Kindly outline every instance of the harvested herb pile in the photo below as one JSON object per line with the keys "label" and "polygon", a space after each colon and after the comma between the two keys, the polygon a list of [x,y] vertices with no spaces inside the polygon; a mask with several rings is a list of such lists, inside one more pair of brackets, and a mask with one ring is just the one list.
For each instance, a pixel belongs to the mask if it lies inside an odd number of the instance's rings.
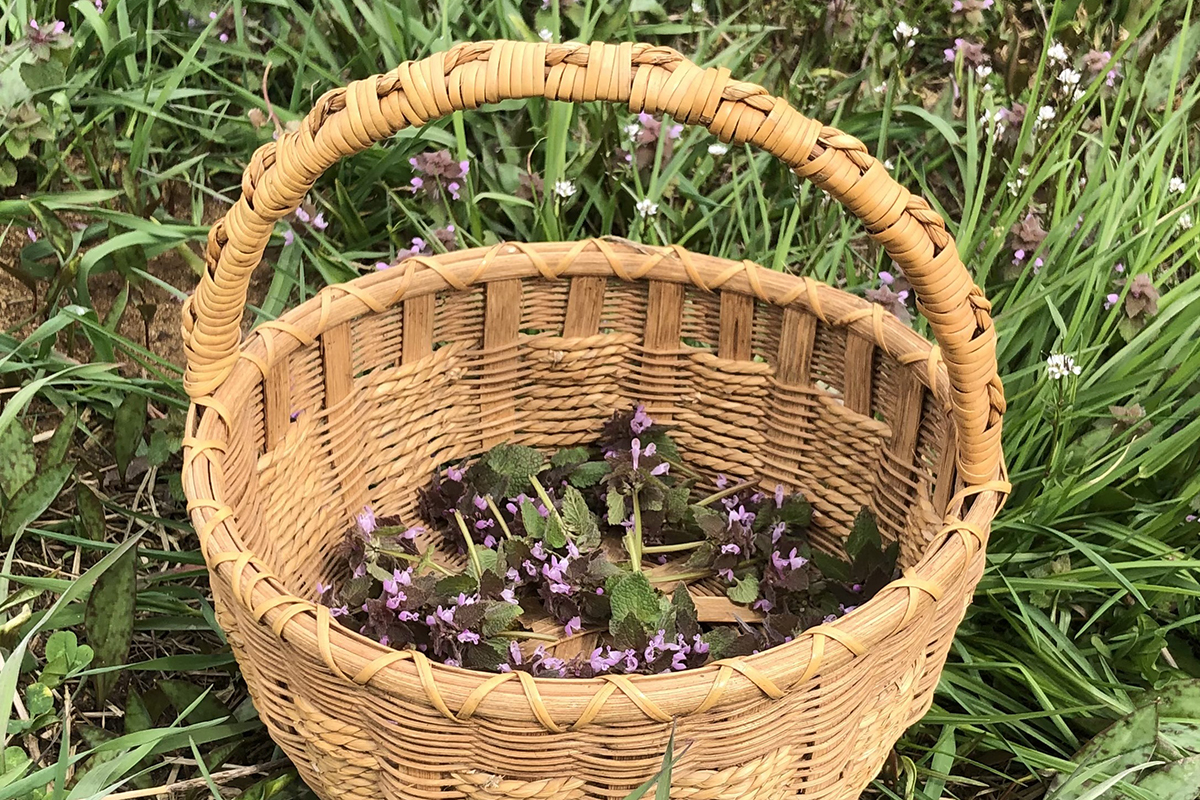
{"label": "harvested herb pile", "polygon": [[[616,414],[606,423],[595,446],[562,449],[549,459],[533,448],[502,443],[468,465],[454,465],[437,474],[419,496],[420,525],[362,510],[339,551],[339,573],[349,577],[336,586],[318,585],[318,592],[342,624],[394,648],[414,647],[446,664],[493,671],[525,670],[538,677],[590,677],[603,673],[661,673],[697,667],[717,658],[750,654],[786,642],[806,627],[833,620],[867,600],[895,576],[898,545],[883,543],[871,512],[863,508],[845,545],[849,561],[813,549],[808,538],[812,509],[800,494],[760,491],[756,480],[734,485],[719,477],[713,493],[701,496],[698,476],[684,465],[666,427],[656,424],[641,407]],[[573,639],[589,646],[568,648],[572,656],[555,655],[556,645]],[[703,600],[692,593],[701,581],[708,590]]]}

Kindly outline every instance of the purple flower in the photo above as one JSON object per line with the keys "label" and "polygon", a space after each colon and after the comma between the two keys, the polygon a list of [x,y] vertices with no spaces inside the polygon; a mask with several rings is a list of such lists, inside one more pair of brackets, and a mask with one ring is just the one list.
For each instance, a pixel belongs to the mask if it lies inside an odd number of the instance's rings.
{"label": "purple flower", "polygon": [[39,240],[36,231],[31,227],[27,227],[26,232],[27,236],[31,243],[35,243]]}
{"label": "purple flower", "polygon": [[435,614],[435,621],[440,620],[448,624],[453,624],[454,620],[455,607],[445,608],[439,605],[436,609]]}
{"label": "purple flower", "polygon": [[631,454],[633,469],[636,470],[639,468],[639,459],[641,455],[641,444],[640,439],[635,437],[631,442]]}
{"label": "purple flower", "polygon": [[720,569],[717,573],[719,577],[730,583],[734,582],[735,578],[734,574],[732,569],[725,568],[727,569]]}
{"label": "purple flower", "polygon": [[727,543],[722,545],[721,550],[721,554],[729,554],[738,555],[742,552],[740,546],[735,543]]}
{"label": "purple flower", "polygon": [[464,643],[478,644],[480,640],[479,634],[469,630],[464,630],[458,634],[457,639],[459,642]]}
{"label": "purple flower", "polygon": [[[856,583],[851,586],[851,591],[854,593],[858,593],[862,591],[862,584]],[[795,552],[793,549],[793,553]]]}
{"label": "purple flower", "polygon": [[580,615],[575,615],[564,625],[564,634],[569,637],[580,631],[582,625]]}
{"label": "purple flower", "polygon": [[497,539],[492,534],[488,534],[484,536],[483,544],[485,548],[492,549],[496,547],[497,543]]}
{"label": "purple flower", "polygon": [[336,618],[349,615],[349,610],[347,605],[343,605],[340,607],[331,608],[330,613],[332,617]]}
{"label": "purple flower", "polygon": [[797,555],[797,548],[792,548],[789,554],[786,558],[782,557],[778,551],[772,552],[772,563],[780,571],[799,569],[809,562],[802,556]]}
{"label": "purple flower", "polygon": [[476,494],[473,500],[473,503],[477,509],[482,510],[486,510],[488,506],[486,499],[481,496]]}
{"label": "purple flower", "polygon": [[646,413],[644,404],[639,404],[636,408],[630,423],[631,430],[635,435],[639,435],[653,425],[653,421],[650,416]]}
{"label": "purple flower", "polygon": [[460,191],[461,187],[459,183],[454,180],[447,185],[447,188],[450,193],[453,200],[460,200]]}
{"label": "purple flower", "polygon": [[660,476],[668,473],[670,466],[668,462],[663,462],[652,469],[650,474],[654,476]]}
{"label": "purple flower", "polygon": [[355,579],[364,577],[366,574],[366,566],[365,562],[357,565],[353,571],[352,576]]}
{"label": "purple flower", "polygon": [[786,527],[785,523],[779,520],[772,528],[771,534],[772,536],[772,544],[777,543],[785,531]]}
{"label": "purple flower", "polygon": [[857,605],[846,606],[839,603],[839,609],[842,614],[847,614],[857,609]]}
{"label": "purple flower", "polygon": [[757,514],[746,510],[744,506],[739,505],[736,509],[730,509],[728,513],[728,527],[732,529],[735,524],[739,524],[748,527],[752,524]]}
{"label": "purple flower", "polygon": [[765,613],[770,612],[774,606],[772,602],[764,598],[758,600],[753,603],[752,608],[756,610],[759,610]]}
{"label": "purple flower", "polygon": [[405,540],[411,541],[415,541],[416,537],[425,530],[423,526],[417,525],[419,526],[411,526],[401,533],[400,537]]}
{"label": "purple flower", "polygon": [[324,583],[318,581],[316,585],[316,589],[319,596],[323,596],[327,593],[332,589],[332,585]]}
{"label": "purple flower", "polygon": [[512,588],[505,588],[501,593],[501,598],[506,602],[513,605],[517,605],[519,601],[518,601]]}
{"label": "purple flower", "polygon": [[715,482],[715,486],[719,491],[723,490],[727,487],[729,483],[729,479],[723,474],[718,474]]}
{"label": "purple flower", "polygon": [[374,532],[377,526],[376,516],[370,506],[364,506],[363,511],[356,515],[356,522],[360,530],[364,534],[369,535]]}
{"label": "purple flower", "polygon": [[418,614],[414,611],[409,611],[405,610],[400,612],[397,616],[400,621],[405,622],[412,622],[418,620]]}
{"label": "purple flower", "polygon": [[548,556],[546,552],[542,541],[537,541],[530,549],[531,554],[540,561],[545,561]]}
{"label": "purple flower", "polygon": [[1115,293],[1109,293],[1104,300],[1104,310],[1109,310],[1121,300],[1119,295]]}
{"label": "purple flower", "polygon": [[374,267],[376,271],[381,271],[390,268],[392,265],[386,262],[379,261],[375,263]]}
{"label": "purple flower", "polygon": [[295,237],[294,233],[291,228],[286,228],[282,234],[283,240],[283,246],[289,246],[293,244]]}
{"label": "purple flower", "polygon": [[511,582],[516,583],[520,581],[521,577],[519,571],[515,568],[509,568],[506,573],[506,579]]}
{"label": "purple flower", "polygon": [[463,480],[464,472],[462,469],[454,466],[449,466],[446,471],[446,477],[450,480],[460,482]]}

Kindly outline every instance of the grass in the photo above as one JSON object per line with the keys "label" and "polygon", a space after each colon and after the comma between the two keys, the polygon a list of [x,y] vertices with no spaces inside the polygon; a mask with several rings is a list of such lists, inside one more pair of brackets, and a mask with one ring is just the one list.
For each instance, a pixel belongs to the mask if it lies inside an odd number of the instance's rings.
{"label": "grass", "polygon": [[[0,439],[14,449],[30,434],[44,460],[55,430],[71,474],[55,485],[43,460],[37,495],[16,511],[8,496],[0,597],[0,717],[11,722],[0,775],[0,797],[146,797],[159,787],[214,796],[289,797],[308,793],[259,725],[214,618],[195,538],[184,514],[178,485],[180,421],[186,406],[174,333],[178,299],[193,286],[207,226],[237,195],[242,167],[275,126],[296,122],[323,91],[465,40],[490,38],[633,39],[673,45],[703,65],[724,65],[861,139],[946,216],[970,267],[993,301],[1006,391],[1005,452],[1015,491],[994,529],[986,573],[957,638],[931,713],[906,734],[872,792],[890,798],[1041,798],[1050,772],[1072,773],[1083,744],[1172,681],[1200,678],[1200,523],[1200,278],[1198,274],[1200,159],[1196,10],[1184,0],[997,3],[975,24],[939,1],[706,3],[588,0],[543,11],[537,2],[279,1],[230,4],[9,0],[0,15],[0,114],[24,87],[45,121],[46,140],[0,125],[0,175],[14,178],[0,205],[3,328],[0,338]],[[453,223],[459,246],[613,234],[756,261],[864,292],[890,264],[853,221],[762,154],[739,148],[714,156],[702,129],[649,148],[647,168],[632,172],[613,157],[629,115],[615,107],[512,103],[416,130],[334,167],[311,197],[330,225],[321,232],[291,219],[294,244],[285,246],[281,225],[253,300],[253,316],[269,320],[318,289],[395,255]],[[463,202],[427,203],[408,192],[410,156],[441,148],[472,162]],[[1114,51],[1122,73],[1114,85],[1083,69],[1081,100],[1065,99],[1050,42],[1065,42],[1077,63],[1090,48]],[[37,70],[20,68],[31,20],[67,19],[71,39]],[[102,592],[131,622],[128,653],[118,652],[86,622],[88,598]],[[985,80],[941,55],[957,36],[984,43],[993,71]],[[1034,212],[1046,237],[1015,266],[1016,226]],[[987,116],[1016,100],[1031,111],[999,141]],[[562,178],[577,184],[572,198],[521,191],[527,167],[552,187]],[[1046,357],[1071,353],[1081,372],[1061,382],[1047,379]],[[897,47],[890,30],[904,18],[921,27],[913,49]],[[1157,297],[1154,314],[1140,305],[1133,276],[1146,275]],[[97,675],[118,675],[105,703],[96,698]],[[128,567],[137,575],[129,595],[114,576]],[[658,214],[641,219],[635,203],[658,202]],[[1055,108],[1054,120],[1034,125],[1040,107]]]}

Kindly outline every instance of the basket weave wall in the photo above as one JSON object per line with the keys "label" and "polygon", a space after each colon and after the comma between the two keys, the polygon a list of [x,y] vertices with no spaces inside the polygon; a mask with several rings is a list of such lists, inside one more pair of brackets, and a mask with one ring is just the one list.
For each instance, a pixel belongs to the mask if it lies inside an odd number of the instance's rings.
{"label": "basket weave wall", "polygon": [[[190,410],[183,482],[210,571],[217,609],[262,719],[309,784],[324,798],[621,798],[657,771],[673,723],[679,744],[692,744],[674,772],[671,797],[716,799],[801,797],[852,800],[876,773],[897,736],[926,711],[951,640],[983,568],[987,529],[1007,489],[998,443],[1003,402],[988,304],[967,275],[939,216],[893,181],[859,141],[805,118],[758,86],[732,81],[725,69],[700,69],[670,49],[634,45],[485,43],[463,45],[323,96],[301,128],[258,150],[243,179],[243,197],[210,233],[207,271],[184,314]],[[573,680],[471,672],[391,650],[341,627],[315,599],[317,581],[331,578],[331,551],[363,504],[412,519],[417,492],[438,463],[469,457],[505,439],[550,449],[592,440],[610,412],[636,401],[671,426],[690,464],[705,474],[752,475],[804,491],[814,505],[817,544],[836,550],[859,506],[873,506],[886,536],[900,541],[904,576],[853,613],[768,651],[677,674]],[[940,341],[935,347],[875,305],[814,282],[739,262],[615,239],[497,246],[405,261],[398,267],[333,287],[239,341],[246,287],[276,221],[293,210],[325,168],[402,128],[485,102],[528,96],[626,102],[630,108],[708,126],[720,139],[763,146],[846,205],[905,270]]]}

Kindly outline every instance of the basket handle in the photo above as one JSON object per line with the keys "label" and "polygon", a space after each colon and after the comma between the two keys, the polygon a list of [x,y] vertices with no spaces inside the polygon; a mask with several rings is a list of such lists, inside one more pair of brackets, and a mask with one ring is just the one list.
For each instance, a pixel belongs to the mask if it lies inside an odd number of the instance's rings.
{"label": "basket handle", "polygon": [[251,273],[260,261],[276,221],[295,210],[322,173],[344,156],[356,153],[406,127],[506,99],[539,97],[576,102],[603,100],[627,103],[631,112],[665,113],[684,123],[703,125],[724,142],[751,143],[782,159],[797,175],[811,180],[853,212],[904,271],[937,338],[950,380],[961,478],[971,486],[997,479],[1001,469],[1000,432],[1005,399],[997,371],[995,334],[989,304],[965,268],[941,217],[920,197],[905,191],[858,139],[807,118],[759,85],[731,80],[728,68],[701,68],[672,49],[641,44],[570,43],[558,44],[493,41],[463,44],[323,95],[298,129],[258,148],[243,174],[241,197],[208,234],[206,270],[183,312],[183,335],[187,359],[185,386],[192,398],[211,394],[220,386],[237,360],[241,322]]}

